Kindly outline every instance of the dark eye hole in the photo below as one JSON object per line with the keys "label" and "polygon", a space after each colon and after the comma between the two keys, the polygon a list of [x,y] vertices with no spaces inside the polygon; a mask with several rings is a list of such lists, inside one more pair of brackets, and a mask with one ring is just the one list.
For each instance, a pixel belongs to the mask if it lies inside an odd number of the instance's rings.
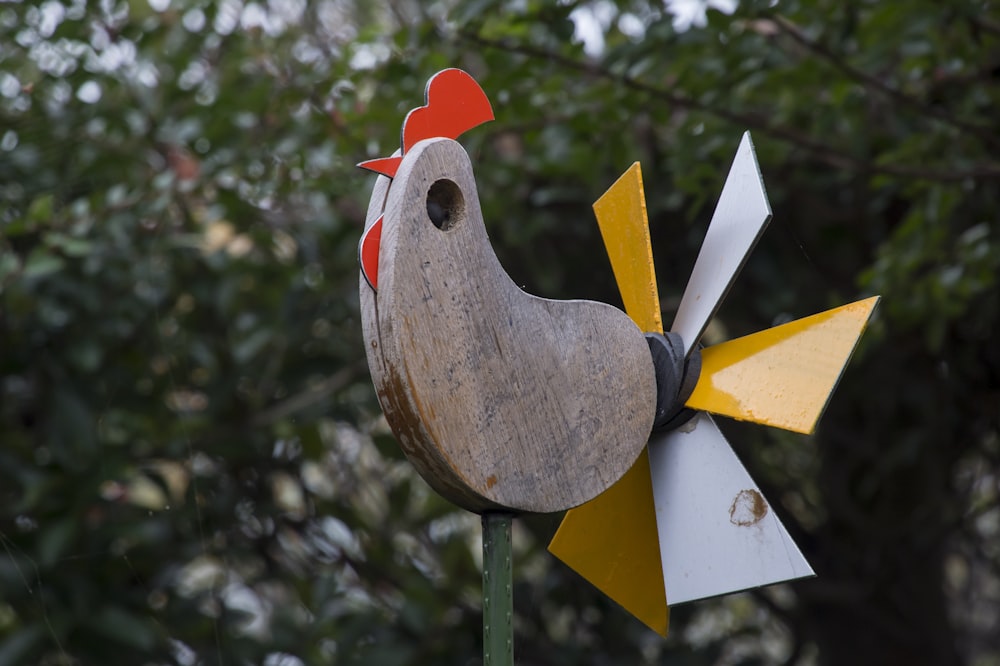
{"label": "dark eye hole", "polygon": [[441,179],[431,185],[426,198],[427,214],[434,226],[443,231],[449,230],[462,216],[464,212],[464,198],[460,189],[453,181],[446,179]]}

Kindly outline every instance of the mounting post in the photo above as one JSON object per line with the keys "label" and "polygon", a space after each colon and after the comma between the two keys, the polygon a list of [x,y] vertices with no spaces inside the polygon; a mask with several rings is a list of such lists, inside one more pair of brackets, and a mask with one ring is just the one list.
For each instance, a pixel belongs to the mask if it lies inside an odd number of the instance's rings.
{"label": "mounting post", "polygon": [[513,516],[509,513],[497,512],[482,513],[483,571],[483,636],[484,666],[513,666],[513,606],[511,529]]}

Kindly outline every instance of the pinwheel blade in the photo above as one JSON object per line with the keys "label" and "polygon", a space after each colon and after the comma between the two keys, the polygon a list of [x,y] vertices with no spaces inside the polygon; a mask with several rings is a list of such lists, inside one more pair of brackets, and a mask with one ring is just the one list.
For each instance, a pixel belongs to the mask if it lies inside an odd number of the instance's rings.
{"label": "pinwheel blade", "polygon": [[551,553],[658,634],[666,636],[668,629],[669,611],[666,600],[655,513],[648,452],[643,451],[636,463],[617,483],[593,500],[567,512],[548,548]]}
{"label": "pinwheel blade", "polygon": [[[655,631],[663,635],[667,633],[669,613],[664,589],[648,456],[644,450],[634,466],[614,485],[592,501],[567,512],[549,547],[550,552]],[[635,162],[593,206],[627,313],[644,332],[663,332],[651,250],[640,166]]]}
{"label": "pinwheel blade", "polygon": [[692,408],[807,434],[813,431],[878,301],[878,297],[872,297],[760,332],[712,346],[702,351],[702,366],[698,384],[685,405]]}
{"label": "pinwheel blade", "polygon": [[608,190],[593,206],[594,210],[626,312],[644,332],[662,333],[663,329],[651,247],[641,170],[639,163],[635,162]]}
{"label": "pinwheel blade", "polygon": [[701,413],[685,427],[652,439],[649,448],[655,507],[667,601],[672,605],[814,575],[813,571],[709,415]]}
{"label": "pinwheel blade", "polygon": [[749,132],[743,136],[676,315],[672,331],[679,334],[684,342],[686,356],[696,347],[705,329],[769,221],[771,214]]}

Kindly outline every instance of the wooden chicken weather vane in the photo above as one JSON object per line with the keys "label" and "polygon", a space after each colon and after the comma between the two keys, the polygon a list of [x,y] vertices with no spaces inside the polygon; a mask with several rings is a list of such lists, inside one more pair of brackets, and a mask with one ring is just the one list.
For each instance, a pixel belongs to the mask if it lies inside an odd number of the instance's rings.
{"label": "wooden chicken weather vane", "polygon": [[362,318],[367,359],[384,414],[408,459],[435,490],[459,506],[484,516],[484,653],[488,664],[512,663],[510,518],[518,513],[568,511],[548,550],[654,630],[666,635],[670,605],[813,575],[810,567],[709,415],[716,414],[811,434],[878,300],[874,297],[701,350],[701,336],[771,216],[749,134],[742,139],[670,332],[663,332],[639,164],[635,164],[593,205],[627,313],[591,300],[556,301],[525,294],[505,273],[489,244],[469,156],[455,138],[494,117],[492,107],[479,85],[464,71],[447,68],[427,83],[425,105],[411,111],[403,123],[400,152],[359,165],[378,173],[360,246]]}

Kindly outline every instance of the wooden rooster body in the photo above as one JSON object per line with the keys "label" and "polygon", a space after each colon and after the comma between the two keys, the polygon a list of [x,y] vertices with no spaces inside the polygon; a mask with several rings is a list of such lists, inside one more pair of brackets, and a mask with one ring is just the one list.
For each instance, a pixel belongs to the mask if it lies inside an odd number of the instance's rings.
{"label": "wooden rooster body", "polygon": [[423,139],[405,152],[393,179],[381,177],[375,187],[368,212],[367,227],[382,219],[377,292],[363,279],[360,288],[366,352],[381,406],[407,457],[434,489],[453,502],[471,511],[505,510],[539,512],[561,511],[593,499],[619,479],[642,453],[653,424],[657,392],[654,367],[644,333],[622,312],[601,302],[545,300],[525,293],[506,275],[491,247],[484,224],[470,160],[463,147],[449,138]]}
{"label": "wooden rooster body", "polygon": [[505,627],[504,632],[487,631],[483,650],[511,653],[510,513],[567,511],[548,549],[655,631],[667,634],[670,605],[813,575],[812,569],[708,413],[811,434],[876,304],[875,296],[700,350],[702,335],[772,215],[749,133],[742,137],[670,331],[664,330],[652,258],[641,169],[634,163],[593,206],[627,314],[600,302],[547,300],[523,293],[504,272],[488,241],[469,157],[454,138],[494,117],[487,95],[466,72],[448,68],[429,79],[424,104],[406,115],[398,153],[359,165],[379,174],[359,245],[361,313],[369,367],[384,414],[407,457],[435,490],[461,507],[484,514],[484,626]]}

